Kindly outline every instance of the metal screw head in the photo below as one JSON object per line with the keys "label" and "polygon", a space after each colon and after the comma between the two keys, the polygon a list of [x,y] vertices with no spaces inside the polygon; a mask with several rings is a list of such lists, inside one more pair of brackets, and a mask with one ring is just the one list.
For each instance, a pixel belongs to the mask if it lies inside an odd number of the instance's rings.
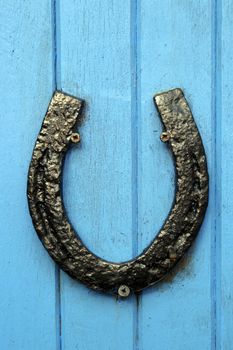
{"label": "metal screw head", "polygon": [[168,132],[162,132],[160,138],[162,142],[167,142],[169,140],[170,136]]}
{"label": "metal screw head", "polygon": [[70,137],[71,142],[75,143],[79,143],[80,141],[80,135],[77,133],[72,133]]}
{"label": "metal screw head", "polygon": [[128,297],[130,293],[130,289],[129,287],[125,285],[121,285],[118,289],[118,294],[120,297],[124,297],[124,298]]}

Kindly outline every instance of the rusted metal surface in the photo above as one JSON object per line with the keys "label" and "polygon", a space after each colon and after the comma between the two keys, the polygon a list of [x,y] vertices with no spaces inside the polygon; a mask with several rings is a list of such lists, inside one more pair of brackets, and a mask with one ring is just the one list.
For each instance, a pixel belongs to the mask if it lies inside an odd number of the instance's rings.
{"label": "rusted metal surface", "polygon": [[177,89],[155,95],[154,100],[164,127],[161,140],[168,143],[174,156],[176,171],[176,192],[173,206],[163,226],[150,245],[136,258],[127,262],[117,263],[108,262],[94,255],[82,242],[79,236],[73,229],[66,216],[61,195],[61,183],[63,158],[71,142],[76,143],[80,141],[79,134],[74,133],[76,122],[81,113],[82,101],[61,92],[55,92],[48,109],[34,149],[28,177],[28,198],[30,211],[35,228],[40,239],[50,255],[62,269],[74,278],[94,289],[124,296],[128,296],[130,291],[137,292],[161,280],[183,256],[194,240],[203,221],[208,201],[208,174],[205,154],[200,135],[182,91]]}

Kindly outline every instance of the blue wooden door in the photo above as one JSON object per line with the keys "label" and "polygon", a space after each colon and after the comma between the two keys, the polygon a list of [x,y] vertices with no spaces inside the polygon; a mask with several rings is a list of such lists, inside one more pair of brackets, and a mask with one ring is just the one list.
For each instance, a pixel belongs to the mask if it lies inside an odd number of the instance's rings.
{"label": "blue wooden door", "polygon": [[[232,22],[233,0],[54,0],[32,1],[10,0],[1,3],[0,68],[1,72],[0,183],[0,350],[96,350],[163,350],[172,349],[233,350],[233,260],[232,253],[233,241],[231,220],[233,207],[231,179],[232,175],[233,95],[233,26]],[[210,202],[203,226],[194,245],[182,262],[164,281],[145,291],[138,297],[132,296],[125,301],[91,291],[59,270],[42,246],[31,223],[26,198],[27,173],[33,147],[53,91],[59,89],[86,100],[85,118],[79,130],[82,138],[81,147],[72,149],[66,157],[63,182],[65,203],[70,220],[88,247],[99,256],[112,261],[122,261],[134,257],[146,247],[159,229],[170,209],[174,194],[174,170],[170,152],[159,138],[162,128],[152,101],[154,93],[180,86],[185,92],[201,134],[207,155],[210,178]]]}

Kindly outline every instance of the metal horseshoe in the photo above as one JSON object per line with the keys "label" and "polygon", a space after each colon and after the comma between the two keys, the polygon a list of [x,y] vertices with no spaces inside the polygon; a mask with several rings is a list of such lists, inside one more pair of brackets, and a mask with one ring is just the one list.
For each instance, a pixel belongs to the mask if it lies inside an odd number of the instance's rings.
{"label": "metal horseshoe", "polygon": [[40,239],[50,255],[59,266],[72,277],[82,282],[93,289],[111,293],[126,297],[132,292],[137,292],[161,280],[174,266],[182,257],[194,240],[203,221],[208,202],[208,175],[206,158],[201,138],[189,107],[181,89],[174,89],[169,91],[155,95],[154,100],[164,127],[164,131],[161,136],[162,141],[167,141],[174,156],[176,171],[176,192],[173,206],[161,229],[149,246],[137,258],[121,263],[115,263],[103,260],[88,250],[74,230],[66,217],[61,192],[62,165],[64,156],[71,142],[79,142],[79,135],[74,133],[76,122],[81,113],[83,101],[58,91],[55,92],[49,106],[40,131],[33,153],[28,176],[28,199],[30,212],[35,229]]}

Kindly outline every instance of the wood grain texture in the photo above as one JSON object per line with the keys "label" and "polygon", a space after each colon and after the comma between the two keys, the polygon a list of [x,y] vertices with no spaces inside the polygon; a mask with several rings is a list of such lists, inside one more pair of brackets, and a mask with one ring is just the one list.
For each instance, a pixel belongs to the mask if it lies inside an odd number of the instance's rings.
{"label": "wood grain texture", "polygon": [[[141,2],[138,12],[138,23],[140,23],[140,96],[139,141],[139,182],[138,186],[139,200],[139,250],[150,240],[163,222],[172,202],[174,193],[174,172],[170,154],[164,145],[159,140],[161,128],[158,118],[153,111],[153,107],[150,96],[155,91],[160,91],[177,86],[181,87],[184,91],[203,139],[207,156],[210,173],[212,177],[211,165],[212,161],[211,157],[213,144],[211,125],[211,52],[211,1],[173,1],[168,0],[159,2],[146,0]],[[210,248],[212,231],[211,222],[211,205],[210,205],[203,225],[199,233],[196,243],[176,272],[169,276],[166,281],[144,292],[141,299],[139,311],[139,349],[150,349],[153,343],[153,349],[211,349],[211,280],[210,276],[211,264],[211,252]],[[210,203],[214,199],[210,192]]]}
{"label": "wood grain texture", "polygon": [[54,266],[35,234],[29,214],[26,198],[26,187],[28,167],[32,152],[32,148],[38,133],[52,93],[52,54],[51,5],[50,1],[39,2],[14,0],[2,3],[0,10],[1,25],[0,46],[1,95],[0,162],[1,175],[0,188],[0,222],[1,226],[0,243],[1,250],[0,261],[0,335],[1,341],[0,346],[1,350],[35,349],[56,350],[55,279]]}
{"label": "wood grain texture", "polygon": [[216,202],[216,244],[217,242],[216,261],[217,272],[216,281],[216,312],[217,316],[216,329],[216,341],[217,349],[225,350],[232,348],[233,340],[233,335],[232,331],[233,323],[233,280],[232,275],[233,267],[232,248],[233,244],[232,225],[233,200],[232,193],[233,154],[232,149],[233,122],[232,118],[233,102],[233,91],[232,87],[233,77],[233,51],[232,42],[233,28],[232,24],[233,0],[217,1],[215,22],[216,28],[216,63],[215,67],[216,83],[216,88],[215,103],[216,111],[215,115],[216,119]]}
{"label": "wood grain texture", "polygon": [[[1,22],[0,47],[1,94],[0,163],[1,174],[0,191],[0,266],[0,322],[1,350],[73,350],[114,349],[145,350],[197,350],[231,350],[233,342],[232,249],[232,227],[231,220],[233,205],[231,190],[232,158],[232,83],[233,79],[232,22],[233,0],[207,0],[47,0],[40,2],[12,0],[1,4],[0,12]],[[55,85],[59,88],[87,101],[84,121],[80,127],[81,145],[71,151],[67,157],[64,172],[64,198],[69,217],[87,246],[98,255],[109,260],[118,261],[129,259],[146,247],[161,226],[172,204],[174,192],[174,170],[169,149],[158,139],[162,128],[154,107],[152,98],[155,93],[179,86],[183,88],[202,136],[207,155],[211,182],[210,201],[206,218],[195,244],[179,268],[162,283],[144,292],[137,300],[133,296],[124,302],[92,291],[58,271],[37,238],[28,213],[26,197],[26,183],[28,167],[33,147]]]}
{"label": "wood grain texture", "polygon": [[[132,184],[134,177],[133,171],[132,130],[131,82],[132,67],[131,48],[130,1],[73,0],[68,2],[62,0],[57,8],[57,17],[59,17],[60,29],[58,60],[58,88],[86,100],[85,119],[79,130],[81,135],[81,146],[72,150],[66,159],[64,171],[64,200],[70,220],[84,242],[95,254],[111,261],[121,261],[129,259],[133,256],[133,241],[136,234],[133,230],[132,210],[134,210]],[[126,301],[118,301],[114,298],[91,291],[61,273],[61,287],[62,349],[84,349],[91,350],[95,348],[116,350],[120,348],[132,349],[134,340],[134,323],[135,301],[134,297]]]}

